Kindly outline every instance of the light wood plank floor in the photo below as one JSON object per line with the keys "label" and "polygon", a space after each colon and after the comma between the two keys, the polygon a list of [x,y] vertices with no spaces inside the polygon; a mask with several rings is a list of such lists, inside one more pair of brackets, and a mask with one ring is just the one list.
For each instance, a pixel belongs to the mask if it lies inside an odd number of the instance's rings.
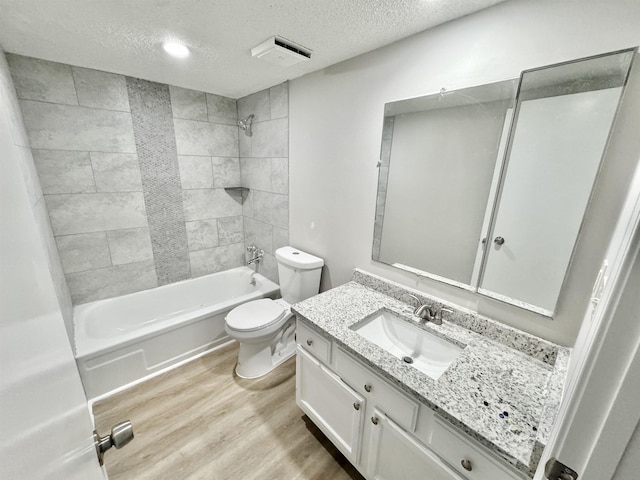
{"label": "light wood plank floor", "polygon": [[105,456],[105,463],[110,480],[183,479],[231,480],[277,480],[364,480],[355,469],[305,416],[295,403],[295,358],[289,360],[264,378],[250,381],[239,378],[234,371],[237,358],[237,344],[233,344],[95,404],[93,408],[98,432],[104,435],[119,421],[130,419],[134,425],[135,439],[121,450],[111,449]]}

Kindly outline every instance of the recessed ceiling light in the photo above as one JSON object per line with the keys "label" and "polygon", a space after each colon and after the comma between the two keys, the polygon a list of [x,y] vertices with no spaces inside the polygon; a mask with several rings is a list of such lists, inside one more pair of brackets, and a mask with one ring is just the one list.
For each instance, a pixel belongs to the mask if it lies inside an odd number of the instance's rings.
{"label": "recessed ceiling light", "polygon": [[184,45],[180,43],[173,41],[168,41],[163,43],[163,49],[170,55],[177,58],[185,58],[189,56],[190,52],[188,48]]}

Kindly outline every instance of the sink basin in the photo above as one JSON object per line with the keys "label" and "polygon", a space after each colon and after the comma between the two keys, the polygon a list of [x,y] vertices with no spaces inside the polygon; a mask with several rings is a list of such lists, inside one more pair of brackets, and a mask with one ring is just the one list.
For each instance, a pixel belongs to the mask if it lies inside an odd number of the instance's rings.
{"label": "sink basin", "polygon": [[462,348],[424,330],[387,310],[381,310],[365,320],[351,327],[355,332],[384,350],[414,367],[430,377],[437,380],[462,351]]}

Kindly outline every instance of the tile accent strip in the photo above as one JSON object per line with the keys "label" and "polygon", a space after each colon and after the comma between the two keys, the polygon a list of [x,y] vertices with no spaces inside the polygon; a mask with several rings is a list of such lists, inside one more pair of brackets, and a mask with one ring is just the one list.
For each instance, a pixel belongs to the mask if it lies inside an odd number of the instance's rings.
{"label": "tile accent strip", "polygon": [[133,127],[143,186],[144,198],[148,220],[153,253],[157,272],[159,286],[186,279],[191,277],[187,238],[174,128],[169,86],[143,80],[126,77]]}

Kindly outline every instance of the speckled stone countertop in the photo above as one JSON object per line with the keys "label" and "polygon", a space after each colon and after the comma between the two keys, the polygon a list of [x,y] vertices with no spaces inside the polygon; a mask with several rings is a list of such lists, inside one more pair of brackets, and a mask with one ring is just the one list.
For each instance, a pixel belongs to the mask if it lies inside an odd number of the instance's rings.
{"label": "speckled stone countertop", "polygon": [[[356,269],[353,281],[294,305],[291,310],[317,330],[329,336],[384,376],[474,438],[529,477],[533,476],[559,407],[567,369],[570,350],[429,297],[424,294]],[[414,306],[398,299],[407,293],[417,295],[422,302],[437,307],[455,308],[454,314],[440,325],[428,322],[420,327],[465,348],[437,381],[370,342],[350,328],[382,309],[386,309],[418,325],[418,320],[412,313]]]}

